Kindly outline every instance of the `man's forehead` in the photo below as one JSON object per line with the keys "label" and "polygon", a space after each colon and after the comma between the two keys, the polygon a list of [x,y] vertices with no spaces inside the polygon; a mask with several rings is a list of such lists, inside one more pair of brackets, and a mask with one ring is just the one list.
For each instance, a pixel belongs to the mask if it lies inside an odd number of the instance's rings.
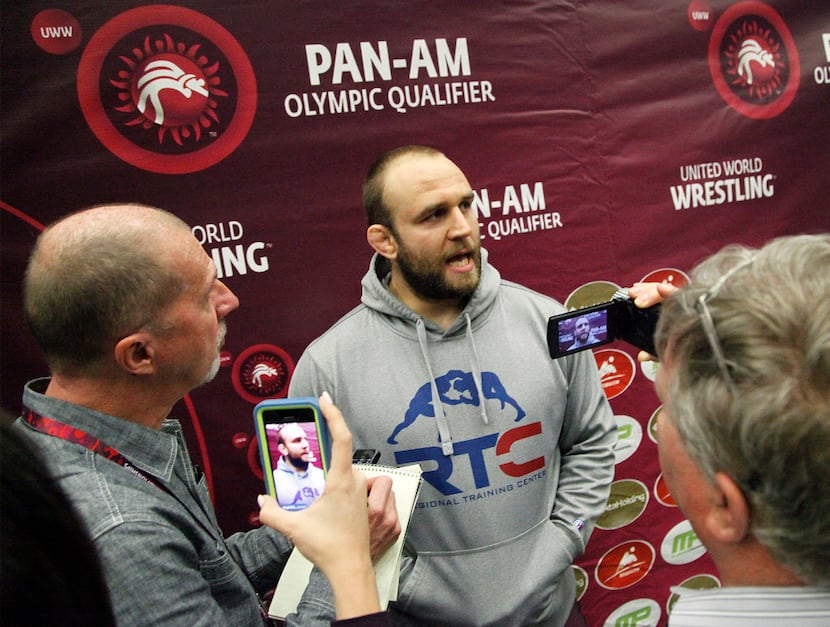
{"label": "man's forehead", "polygon": [[463,173],[455,164],[443,155],[410,154],[402,156],[389,165],[385,179],[385,194],[388,198],[399,195],[424,194],[458,188],[461,193],[467,193],[469,185]]}

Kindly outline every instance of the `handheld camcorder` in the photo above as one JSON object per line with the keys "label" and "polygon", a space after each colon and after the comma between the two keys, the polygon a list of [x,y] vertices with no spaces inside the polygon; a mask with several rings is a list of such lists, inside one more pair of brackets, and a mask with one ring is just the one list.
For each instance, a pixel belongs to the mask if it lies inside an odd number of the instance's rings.
{"label": "handheld camcorder", "polygon": [[548,321],[547,334],[547,341],[551,358],[558,358],[569,354],[603,345],[619,339],[651,354],[655,354],[654,335],[660,308],[660,304],[647,308],[638,308],[626,289],[620,289],[615,293],[610,301],[596,305],[582,308],[562,314],[551,316]]}

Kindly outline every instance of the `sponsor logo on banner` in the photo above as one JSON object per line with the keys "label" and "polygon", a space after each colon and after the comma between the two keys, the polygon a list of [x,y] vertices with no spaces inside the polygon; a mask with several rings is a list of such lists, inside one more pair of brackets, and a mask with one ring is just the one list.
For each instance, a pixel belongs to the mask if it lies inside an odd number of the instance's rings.
{"label": "sponsor logo on banner", "polygon": [[239,221],[231,220],[226,222],[205,224],[193,226],[191,230],[194,236],[205,248],[207,252],[211,257],[217,270],[217,278],[222,279],[236,275],[246,275],[249,271],[255,273],[264,273],[270,269],[269,259],[266,254],[274,245],[259,241],[249,242],[244,239],[244,227]]}
{"label": "sponsor logo on banner", "polygon": [[656,556],[653,546],[647,542],[640,540],[633,540],[619,544],[608,551],[600,558],[595,569],[595,578],[602,587],[611,590],[619,590],[630,587],[643,579],[650,571],[654,564]]}
{"label": "sponsor logo on banner", "polygon": [[667,267],[655,270],[649,273],[642,278],[639,282],[653,282],[670,284],[679,288],[685,286],[689,281],[688,275],[680,269]]}
{"label": "sponsor logo on banner", "polygon": [[488,237],[497,241],[513,236],[538,231],[549,230],[564,227],[560,212],[548,211],[543,182],[534,182],[515,185],[507,185],[502,189],[494,191],[488,189],[474,190],[473,208],[480,221],[479,225],[482,241]]}
{"label": "sponsor logo on banner", "polygon": [[639,422],[630,416],[622,415],[615,415],[618,437],[615,446],[615,464],[618,464],[632,456],[637,450],[642,441],[643,435],[642,428]]}
{"label": "sponsor logo on banner", "polygon": [[655,497],[659,503],[667,507],[677,507],[677,505],[670,493],[663,474],[661,473],[655,481],[654,488],[654,493]]}
{"label": "sponsor logo on banner", "polygon": [[768,119],[777,116],[789,107],[797,92],[800,79],[800,66],[799,55],[788,27],[776,11],[767,5],[755,0],[750,0],[732,5],[719,17],[713,28],[709,43],[708,58],[710,73],[716,89],[729,106],[745,116],[756,119]]}
{"label": "sponsor logo on banner", "polygon": [[648,490],[644,484],[639,481],[631,479],[623,479],[612,483],[610,493],[604,513],[599,517],[596,523],[597,527],[604,530],[611,530],[621,528],[635,521],[644,511],[647,506],[649,498]]}
{"label": "sponsor logo on banner", "polygon": [[636,369],[634,359],[626,352],[616,349],[602,349],[593,351],[595,359],[599,372],[602,387],[606,396],[610,400],[625,392],[634,380]]}
{"label": "sponsor logo on banner", "polygon": [[63,55],[73,52],[80,46],[82,39],[82,30],[79,22],[71,13],[58,9],[47,9],[38,13],[33,20],[30,29],[32,37],[38,47],[50,54]]}
{"label": "sponsor logo on banner", "polygon": [[648,422],[647,428],[647,432],[649,437],[653,442],[657,443],[657,432],[659,417],[664,407],[661,405],[653,412]]}
{"label": "sponsor logo on banner", "polygon": [[668,532],[661,543],[661,556],[668,563],[674,565],[687,564],[703,556],[707,551],[692,528],[688,520],[684,520],[679,523]]}
{"label": "sponsor logo on banner", "polygon": [[589,578],[587,572],[581,567],[575,564],[572,564],[572,570],[574,574],[576,585],[576,600],[579,601],[585,593],[589,584]]}
{"label": "sponsor logo on banner", "polygon": [[816,84],[830,86],[830,33],[822,33],[821,38],[821,43],[826,61],[826,65],[819,65],[815,67],[813,73]]}
{"label": "sponsor logo on banner", "polygon": [[496,102],[492,82],[474,78],[467,37],[451,39],[439,37],[434,39],[419,38],[409,41],[378,41],[340,42],[334,45],[307,43],[302,51],[307,71],[307,86],[298,91],[284,96],[283,103],[285,114],[291,118],[368,113],[390,110],[403,114],[418,109],[442,106],[455,106]]}
{"label": "sponsor logo on banner", "polygon": [[232,381],[235,389],[241,398],[255,404],[267,398],[283,398],[287,393],[289,381],[294,369],[294,362],[287,352],[277,346],[269,344],[259,344],[250,347],[241,353],[234,362],[232,372]]}
{"label": "sponsor logo on banner", "polygon": [[753,156],[714,162],[680,165],[679,176],[681,183],[670,187],[670,193],[675,210],[684,210],[705,207],[712,207],[774,197],[776,175],[766,171],[761,157]]}
{"label": "sponsor logo on banner", "polygon": [[627,602],[618,608],[608,616],[604,623],[605,626],[622,627],[653,627],[659,624],[662,612],[658,603],[651,599],[647,598],[639,598]]}
{"label": "sponsor logo on banner", "polygon": [[186,8],[168,5],[154,5],[128,10],[105,23],[91,38],[80,60],[77,83],[79,101],[84,116],[93,134],[117,157],[138,168],[164,174],[180,174],[202,170],[217,163],[236,150],[249,131],[256,111],[257,91],[253,69],[242,47],[225,28],[205,15]]}

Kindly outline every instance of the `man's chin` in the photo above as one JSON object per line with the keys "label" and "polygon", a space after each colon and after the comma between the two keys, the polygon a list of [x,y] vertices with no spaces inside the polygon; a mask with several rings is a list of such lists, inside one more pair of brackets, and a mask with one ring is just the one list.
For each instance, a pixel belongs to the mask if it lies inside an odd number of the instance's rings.
{"label": "man's chin", "polygon": [[217,356],[211,365],[208,371],[196,387],[200,387],[210,382],[215,378],[218,373],[220,366],[220,358],[217,354]]}

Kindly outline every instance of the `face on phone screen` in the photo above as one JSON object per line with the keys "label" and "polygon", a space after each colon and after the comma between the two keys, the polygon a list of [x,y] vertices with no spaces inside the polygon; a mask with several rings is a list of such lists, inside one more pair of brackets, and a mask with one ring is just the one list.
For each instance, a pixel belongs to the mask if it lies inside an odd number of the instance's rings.
{"label": "face on phone screen", "polygon": [[265,430],[277,502],[286,510],[298,510],[305,509],[322,493],[325,480],[315,422],[266,422]]}
{"label": "face on phone screen", "polygon": [[552,326],[549,330],[549,339],[555,339],[555,346],[551,346],[551,357],[557,357],[607,343],[608,339],[608,308],[599,308],[594,310],[573,312],[572,314],[553,317],[550,322]]}

